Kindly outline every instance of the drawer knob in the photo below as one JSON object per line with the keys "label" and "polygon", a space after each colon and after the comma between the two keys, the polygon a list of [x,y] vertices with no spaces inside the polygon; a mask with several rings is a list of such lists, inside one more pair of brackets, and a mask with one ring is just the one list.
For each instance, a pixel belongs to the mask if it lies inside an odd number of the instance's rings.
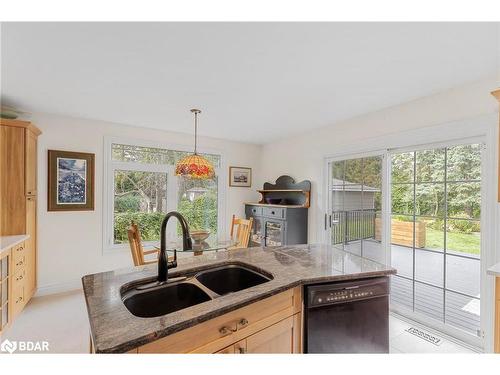
{"label": "drawer knob", "polygon": [[219,329],[219,333],[224,336],[230,335],[231,334],[237,331],[237,329],[233,329],[227,326],[224,326]]}
{"label": "drawer knob", "polygon": [[242,328],[248,325],[248,323],[249,323],[247,319],[243,318],[238,322],[240,323],[238,323],[241,328]]}

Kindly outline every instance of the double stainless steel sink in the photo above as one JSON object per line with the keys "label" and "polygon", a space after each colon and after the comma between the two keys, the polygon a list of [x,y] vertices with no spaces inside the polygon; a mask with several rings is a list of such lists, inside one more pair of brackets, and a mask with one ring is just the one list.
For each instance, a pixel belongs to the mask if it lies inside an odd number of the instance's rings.
{"label": "double stainless steel sink", "polygon": [[161,316],[217,298],[221,296],[240,291],[272,280],[272,276],[261,271],[256,270],[249,266],[240,264],[227,264],[217,267],[204,269],[194,274],[177,274],[166,283],[158,283],[150,278],[126,284],[121,289],[122,300],[127,309],[135,316],[145,318]]}

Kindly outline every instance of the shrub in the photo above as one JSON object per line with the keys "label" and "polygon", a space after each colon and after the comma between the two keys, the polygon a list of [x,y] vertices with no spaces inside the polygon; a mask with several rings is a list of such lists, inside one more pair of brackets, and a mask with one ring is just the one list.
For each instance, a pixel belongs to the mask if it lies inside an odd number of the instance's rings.
{"label": "shrub", "polygon": [[132,221],[134,221],[138,226],[141,232],[141,236],[143,241],[159,240],[162,220],[165,217],[165,213],[159,212],[148,213],[144,212],[124,212],[120,213],[115,213],[114,220],[114,235],[115,243],[119,243],[128,242],[128,238],[127,231]]}
{"label": "shrub", "polygon": [[140,197],[129,194],[121,196],[115,197],[114,208],[115,206],[115,211],[120,212],[138,212],[140,209],[140,203],[141,199]]}
{"label": "shrub", "polygon": [[476,222],[468,220],[449,220],[448,223],[448,229],[453,232],[467,233],[480,232],[480,226],[479,222]]}

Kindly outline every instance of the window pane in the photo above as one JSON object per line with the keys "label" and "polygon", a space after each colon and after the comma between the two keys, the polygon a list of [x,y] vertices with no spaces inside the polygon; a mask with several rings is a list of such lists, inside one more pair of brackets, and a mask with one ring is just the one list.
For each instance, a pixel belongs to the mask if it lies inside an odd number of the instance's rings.
{"label": "window pane", "polygon": [[448,220],[447,225],[447,240],[446,247],[448,252],[453,252],[464,253],[467,255],[480,255],[481,236],[480,233],[480,221],[464,220]]}
{"label": "window pane", "polygon": [[382,156],[376,156],[374,157],[368,157],[363,159],[363,179],[364,191],[380,191],[382,184]]}
{"label": "window pane", "polygon": [[480,259],[479,257],[471,259],[455,256],[447,253],[446,258],[446,266],[447,270],[446,275],[446,288],[477,297],[479,297],[480,291]]}
{"label": "window pane", "polygon": [[[178,210],[187,220],[190,229],[195,230],[209,230],[212,235],[217,235],[217,216],[218,200],[217,177],[209,180],[198,180],[186,178],[178,178]],[[178,231],[180,234],[180,226],[178,226]]]}
{"label": "window pane", "polygon": [[479,299],[467,297],[450,291],[445,291],[445,300],[446,308],[445,315],[446,323],[471,333],[479,336],[480,324],[480,301]]}
{"label": "window pane", "polygon": [[481,211],[481,182],[471,182],[469,183],[449,183],[447,187],[448,217],[459,218],[479,219]]}
{"label": "window pane", "polygon": [[431,317],[440,321],[443,321],[444,310],[443,307],[443,290],[439,288],[434,287],[416,282],[415,285],[415,311],[426,314]]}
{"label": "window pane", "polygon": [[416,178],[417,182],[437,182],[444,181],[445,163],[445,149],[434,149],[432,150],[424,150],[416,152]]}
{"label": "window pane", "polygon": [[395,183],[413,182],[414,178],[414,152],[408,152],[410,153],[393,154],[391,158],[391,162],[392,166],[391,173],[392,182]]}
{"label": "window pane", "polygon": [[[112,159],[118,161],[155,164],[175,165],[179,160],[188,155],[192,153],[190,152],[163,149],[159,148],[129,145],[119,144],[112,144]],[[220,166],[220,156],[211,154],[201,154],[209,160],[215,168]]]}
{"label": "window pane", "polygon": [[341,185],[343,184],[344,174],[344,167],[345,161],[337,161],[331,163],[332,177],[333,181],[332,185]]}
{"label": "window pane", "polygon": [[363,180],[362,174],[363,164],[363,159],[351,159],[345,161],[345,176],[344,180],[346,184],[362,184]]}
{"label": "window pane", "polygon": [[415,280],[421,281],[432,284],[439,287],[444,287],[444,253],[438,253],[422,250],[424,249],[415,249]]}
{"label": "window pane", "polygon": [[418,232],[423,233],[421,236],[420,241],[424,243],[419,247],[423,247],[427,249],[443,251],[444,247],[444,220],[440,219],[421,217],[417,221],[423,224],[418,224]]}
{"label": "window pane", "polygon": [[452,147],[447,149],[447,181],[479,180],[481,176],[481,150],[479,144],[474,144],[470,145],[463,145]]}
{"label": "window pane", "polygon": [[400,185],[392,185],[391,194],[392,214],[404,214],[413,215],[414,211],[414,184],[402,184]]}
{"label": "window pane", "polygon": [[413,310],[413,281],[409,280],[396,276],[391,276],[391,291],[390,296],[391,304],[394,304],[402,306],[408,309]]}
{"label": "window pane", "polygon": [[114,177],[114,242],[115,244],[128,242],[127,230],[133,220],[136,224],[137,223],[141,232],[142,240],[146,241],[159,240],[161,223],[167,210],[166,198],[167,180],[167,173],[132,171],[116,170]]}
{"label": "window pane", "polygon": [[444,184],[438,183],[431,183],[427,184],[421,183],[416,185],[416,208],[415,206],[416,215],[441,217],[444,216]]}
{"label": "window pane", "polygon": [[[413,248],[411,247],[413,242],[413,223],[409,223],[408,233],[406,233],[406,227],[401,230],[394,225],[395,221],[393,220],[391,228],[392,232],[391,241],[392,242],[391,249],[391,263],[392,267],[396,268],[398,274],[406,277],[413,278]],[[403,235],[399,233],[404,232]]]}

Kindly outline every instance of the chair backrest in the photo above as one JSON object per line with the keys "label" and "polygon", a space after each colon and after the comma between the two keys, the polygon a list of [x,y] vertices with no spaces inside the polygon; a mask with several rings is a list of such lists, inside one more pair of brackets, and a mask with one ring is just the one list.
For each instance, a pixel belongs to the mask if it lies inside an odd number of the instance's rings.
{"label": "chair backrest", "polygon": [[144,265],[144,251],[142,245],[141,236],[140,231],[137,225],[133,221],[128,229],[128,237],[131,251],[134,264],[136,266]]}
{"label": "chair backrest", "polygon": [[[232,217],[231,232],[231,238],[236,239],[239,243],[232,248],[247,248],[249,243],[252,228],[253,224],[253,218],[248,219],[244,219],[236,218],[234,214]],[[235,230],[235,226],[237,226],[236,233]]]}

